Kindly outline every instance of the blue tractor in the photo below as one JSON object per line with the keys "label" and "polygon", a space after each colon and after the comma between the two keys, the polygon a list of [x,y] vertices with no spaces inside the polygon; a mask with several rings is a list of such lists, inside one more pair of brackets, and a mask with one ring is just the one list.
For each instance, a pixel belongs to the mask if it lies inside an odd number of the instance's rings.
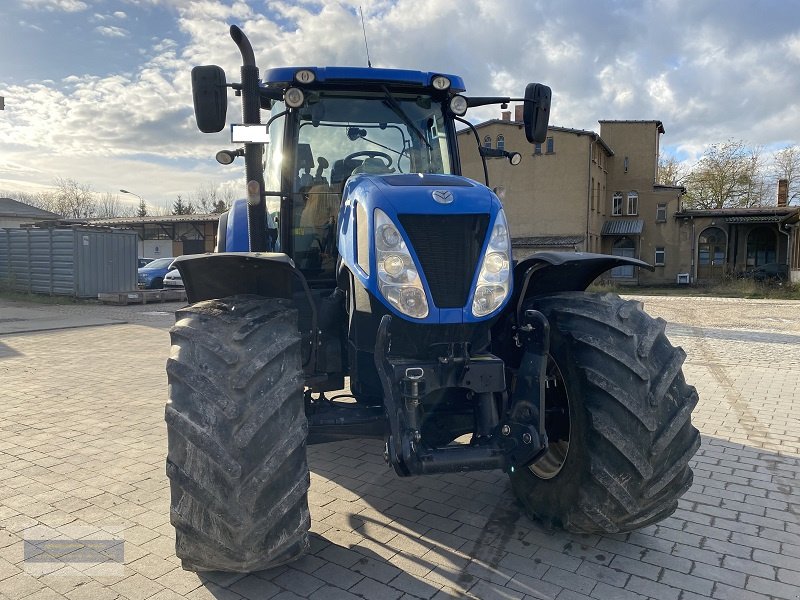
{"label": "blue tractor", "polygon": [[[529,84],[523,98],[467,96],[460,77],[439,73],[373,68],[307,67],[269,69],[260,76],[251,45],[239,27],[230,31],[243,57],[240,83],[229,83],[219,66],[196,66],[192,74],[195,115],[201,132],[220,132],[225,126],[228,87],[243,99],[242,121],[231,125],[232,143],[244,146],[216,155],[223,165],[244,157],[247,195],[220,218],[217,252],[176,258],[190,304],[177,312],[167,370],[169,380],[167,472],[171,483],[171,520],[176,530],[176,551],[185,569],[249,572],[285,563],[298,557],[309,547],[307,444],[357,438],[382,440],[385,460],[400,477],[495,469],[507,471],[514,493],[533,519],[575,532],[625,532],[670,516],[693,479],[688,462],[701,443],[690,418],[698,396],[681,374],[685,353],[667,341],[664,321],[647,316],[638,302],[584,291],[596,277],[619,265],[652,268],[639,260],[598,254],[543,252],[518,262],[513,259],[508,223],[500,200],[488,186],[462,176],[455,128],[470,107],[524,101],[524,126],[528,142],[543,142],[547,133],[550,88]],[[476,134],[476,153],[520,162],[518,153],[480,147]]]}

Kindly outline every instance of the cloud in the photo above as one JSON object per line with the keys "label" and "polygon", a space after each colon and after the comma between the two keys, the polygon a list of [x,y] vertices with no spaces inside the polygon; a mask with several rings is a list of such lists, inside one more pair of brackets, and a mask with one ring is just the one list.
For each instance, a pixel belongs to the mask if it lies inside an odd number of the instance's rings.
{"label": "cloud", "polygon": [[99,26],[95,28],[96,32],[105,37],[114,38],[126,37],[130,35],[129,31],[123,28],[115,26]]}
{"label": "cloud", "polygon": [[63,12],[80,12],[85,10],[89,7],[86,3],[80,0],[22,0],[23,7],[39,10],[44,10],[52,12],[58,11]]}
{"label": "cloud", "polygon": [[[197,64],[220,64],[232,82],[238,80],[241,57],[228,32],[231,23],[239,24],[250,37],[260,69],[291,65],[367,65],[358,7],[362,3],[372,65],[453,73],[464,77],[470,95],[521,95],[527,82],[540,81],[553,87],[552,124],[599,131],[598,119],[660,119],[668,130],[661,146],[684,156],[698,156],[707,145],[733,137],[755,144],[800,143],[800,31],[800,5],[785,3],[778,12],[743,0],[732,0],[723,12],[708,0],[593,2],[562,0],[556,4],[526,0],[459,0],[287,1],[127,0],[124,11],[95,15],[104,44],[135,42],[142,57],[139,64],[122,72],[97,74],[75,73],[59,81],[10,86],[0,91],[6,98],[6,111],[0,123],[0,145],[12,151],[17,165],[47,153],[49,173],[71,177],[71,161],[81,163],[76,172],[92,176],[107,172],[115,178],[135,172],[137,164],[147,176],[148,194],[169,193],[175,182],[186,182],[185,171],[239,178],[241,169],[221,170],[213,160],[214,151],[227,146],[225,134],[201,135],[195,127],[191,106],[190,69]],[[131,31],[111,25],[113,19],[146,22],[145,17],[174,21],[161,35],[137,39]],[[87,4],[78,0],[23,0],[24,7],[42,10],[85,10]],[[499,106],[470,110],[468,117],[474,121],[499,116]],[[237,99],[229,95],[229,121],[238,113]]]}
{"label": "cloud", "polygon": [[22,20],[20,20],[19,23],[20,26],[25,28],[32,29],[39,32],[45,32],[44,28],[41,27],[35,24]]}

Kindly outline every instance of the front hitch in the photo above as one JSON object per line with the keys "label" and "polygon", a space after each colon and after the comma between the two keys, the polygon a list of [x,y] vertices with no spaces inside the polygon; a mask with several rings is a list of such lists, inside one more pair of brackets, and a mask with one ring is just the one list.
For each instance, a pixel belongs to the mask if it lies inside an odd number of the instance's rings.
{"label": "front hitch", "polygon": [[[441,360],[429,363],[414,362],[389,356],[391,341],[390,327],[392,320],[391,315],[384,315],[378,328],[374,352],[375,365],[383,388],[384,404],[388,424],[386,436],[385,459],[402,476],[498,469],[508,470],[518,465],[527,464],[546,448],[542,444],[544,436],[538,434],[539,424],[538,397],[534,399],[537,410],[532,409],[527,413],[522,405],[499,424],[494,398],[506,390],[503,361],[493,355],[469,356],[469,369],[464,368],[463,361]],[[431,448],[426,445],[420,434],[420,404],[425,395],[441,387],[465,388],[476,400],[476,428],[473,444]],[[525,422],[525,414],[531,419],[534,412],[537,420],[534,427]],[[508,428],[509,435],[503,435],[504,426]]]}

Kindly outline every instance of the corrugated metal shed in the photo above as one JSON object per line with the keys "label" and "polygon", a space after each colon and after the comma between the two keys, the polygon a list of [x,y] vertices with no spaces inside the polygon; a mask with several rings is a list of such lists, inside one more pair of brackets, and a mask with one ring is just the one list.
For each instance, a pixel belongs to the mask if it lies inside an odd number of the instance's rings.
{"label": "corrugated metal shed", "polygon": [[604,222],[600,235],[641,235],[642,231],[643,231],[644,221],[640,219],[615,219]]}
{"label": "corrugated metal shed", "polygon": [[137,286],[136,275],[137,237],[134,231],[76,227],[67,229],[48,228],[0,229],[0,281],[18,291],[89,298],[97,297],[97,293],[134,290]]}

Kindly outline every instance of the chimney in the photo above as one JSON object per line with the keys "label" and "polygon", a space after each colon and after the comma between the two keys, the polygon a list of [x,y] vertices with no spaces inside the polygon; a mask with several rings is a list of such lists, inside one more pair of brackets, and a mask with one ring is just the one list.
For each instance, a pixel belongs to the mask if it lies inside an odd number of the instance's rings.
{"label": "chimney", "polygon": [[501,114],[502,120],[505,121],[510,121],[511,112],[509,111],[502,111]]}
{"label": "chimney", "polygon": [[788,203],[788,179],[779,179],[778,186],[777,207],[786,207]]}
{"label": "chimney", "polygon": [[515,118],[514,120],[518,122],[522,122],[523,120],[523,112],[524,106],[525,105],[521,104],[519,105],[515,105]]}

